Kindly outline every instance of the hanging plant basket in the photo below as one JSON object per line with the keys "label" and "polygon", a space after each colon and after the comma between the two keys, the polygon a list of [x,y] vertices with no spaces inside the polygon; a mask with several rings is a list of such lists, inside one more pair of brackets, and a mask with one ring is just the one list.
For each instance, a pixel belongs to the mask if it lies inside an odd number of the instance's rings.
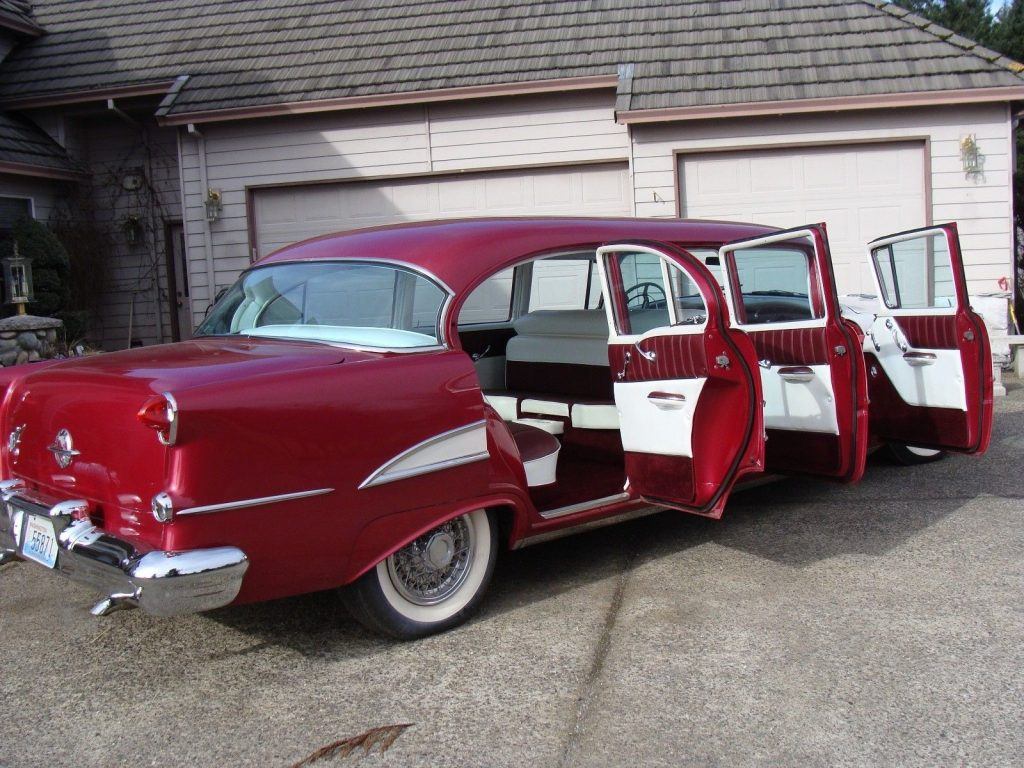
{"label": "hanging plant basket", "polygon": [[127,214],[121,220],[121,229],[124,235],[126,242],[130,245],[135,245],[141,243],[143,239],[144,231],[143,223],[141,217],[136,214]]}

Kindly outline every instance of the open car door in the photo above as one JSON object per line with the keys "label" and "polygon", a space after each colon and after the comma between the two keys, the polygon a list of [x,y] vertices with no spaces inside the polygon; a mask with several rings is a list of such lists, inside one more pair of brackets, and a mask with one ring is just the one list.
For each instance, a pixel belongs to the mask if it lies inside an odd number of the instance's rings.
{"label": "open car door", "polygon": [[824,223],[730,243],[719,250],[719,261],[723,285],[735,327],[747,332],[757,351],[765,403],[764,421],[767,432],[766,471],[808,474],[852,482],[859,480],[864,471],[868,446],[868,392],[864,359],[859,352],[863,336],[857,325],[841,317]]}
{"label": "open car door", "polygon": [[764,448],[760,385],[754,348],[744,334],[729,327],[727,312],[714,277],[693,255],[666,243],[628,243],[606,245],[597,250],[597,261],[604,290],[609,328],[609,357],[630,490],[649,502],[716,518],[720,517],[733,484],[745,474],[763,471]]}
{"label": "open car door", "polygon": [[970,308],[956,224],[944,224],[886,236],[868,244],[870,264],[882,304],[865,341],[865,357],[868,363],[871,400],[870,425],[874,436],[882,441],[914,447],[982,454],[987,449],[991,434],[993,374],[990,345],[983,320]]}

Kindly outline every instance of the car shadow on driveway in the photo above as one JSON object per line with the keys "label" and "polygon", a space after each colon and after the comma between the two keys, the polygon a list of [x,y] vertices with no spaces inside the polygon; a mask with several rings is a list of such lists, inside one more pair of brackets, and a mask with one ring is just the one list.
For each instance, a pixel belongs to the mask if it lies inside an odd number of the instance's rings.
{"label": "car shadow on driveway", "polygon": [[[791,478],[736,493],[719,522],[671,511],[510,552],[499,558],[491,588],[475,621],[480,621],[619,574],[628,561],[634,567],[711,543],[791,567],[804,568],[826,559],[849,554],[881,556],[960,509],[966,502],[983,495],[1020,498],[1022,485],[1017,464],[1024,432],[1024,412],[1000,414],[990,451],[983,459],[953,455],[939,462],[912,467],[898,466],[877,453],[870,458],[866,477],[857,485],[841,485],[810,478]],[[283,645],[307,657],[342,658],[364,656],[395,643],[372,635],[350,619],[335,592],[327,592],[220,610],[207,614],[213,620],[260,639],[256,644],[232,655],[251,654],[265,647]]]}

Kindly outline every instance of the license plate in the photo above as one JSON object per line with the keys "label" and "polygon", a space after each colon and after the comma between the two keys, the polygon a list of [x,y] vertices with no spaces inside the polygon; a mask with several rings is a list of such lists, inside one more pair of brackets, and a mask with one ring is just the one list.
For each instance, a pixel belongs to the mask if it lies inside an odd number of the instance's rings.
{"label": "license plate", "polygon": [[57,539],[52,521],[46,518],[35,515],[28,515],[22,546],[22,556],[50,568],[54,568],[56,564],[58,548]]}

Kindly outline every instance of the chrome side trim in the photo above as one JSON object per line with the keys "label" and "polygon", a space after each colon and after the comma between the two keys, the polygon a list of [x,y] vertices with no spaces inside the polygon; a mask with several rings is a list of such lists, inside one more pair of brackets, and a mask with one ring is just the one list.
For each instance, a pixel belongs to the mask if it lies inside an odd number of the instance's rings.
{"label": "chrome side trim", "polygon": [[540,516],[546,520],[556,519],[565,516],[614,503],[628,500],[630,496],[627,492],[615,495],[579,503],[558,508],[540,513]]}
{"label": "chrome side trim", "polygon": [[[369,475],[358,487],[360,490],[379,485],[489,459],[490,455],[486,445],[486,421],[483,419],[433,436],[405,450],[386,462]],[[435,449],[443,447],[446,442],[456,443],[459,438],[476,437],[480,445],[467,452],[445,455],[443,450],[435,460],[416,464],[416,455]],[[451,445],[456,451],[465,450],[465,446]],[[411,464],[403,468],[402,464]]]}
{"label": "chrome side trim", "polygon": [[205,514],[223,511],[246,508],[279,502],[313,497],[333,493],[334,488],[323,488],[314,490],[241,500],[208,505],[197,506],[183,509],[176,512],[175,516],[184,515]]}
{"label": "chrome side trim", "polygon": [[552,531],[543,532],[520,540],[513,545],[512,549],[519,549],[591,530],[597,529],[667,511],[665,508],[646,505],[619,514],[586,521],[577,525],[572,525]]}

